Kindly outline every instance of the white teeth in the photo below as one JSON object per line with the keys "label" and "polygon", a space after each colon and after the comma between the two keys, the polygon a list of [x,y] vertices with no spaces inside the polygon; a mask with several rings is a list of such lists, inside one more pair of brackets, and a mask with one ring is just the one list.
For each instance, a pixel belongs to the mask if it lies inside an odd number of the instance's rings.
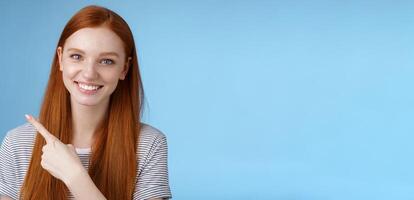
{"label": "white teeth", "polygon": [[99,86],[91,85],[87,85],[80,83],[78,83],[79,87],[83,89],[93,91],[91,90],[96,90],[100,87]]}

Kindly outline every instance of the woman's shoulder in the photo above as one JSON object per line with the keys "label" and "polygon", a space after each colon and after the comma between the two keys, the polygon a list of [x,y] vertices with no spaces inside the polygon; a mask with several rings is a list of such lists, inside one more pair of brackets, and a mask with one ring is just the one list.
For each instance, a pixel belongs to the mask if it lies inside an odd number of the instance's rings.
{"label": "woman's shoulder", "polygon": [[[12,129],[7,132],[4,139],[10,141],[18,142],[19,141],[27,141],[25,140],[32,141],[35,137],[37,132],[34,126],[29,123],[25,123],[23,124],[18,126]],[[145,141],[152,140],[157,140],[165,138],[165,134],[161,131],[153,126],[150,125],[145,123],[141,123],[141,127],[140,136],[141,140],[147,140]]]}
{"label": "woman's shoulder", "polygon": [[145,157],[147,158],[151,156],[158,151],[163,150],[167,148],[167,142],[166,135],[160,130],[150,125],[145,123],[141,123],[141,129],[139,137],[139,141],[138,145],[139,155],[141,158]]}
{"label": "woman's shoulder", "polygon": [[139,146],[142,150],[143,148],[145,149],[150,147],[154,147],[154,145],[156,145],[161,142],[166,142],[166,135],[160,130],[148,124],[144,123],[141,122],[141,130],[139,136]]}
{"label": "woman's shoulder", "polygon": [[37,132],[34,126],[29,123],[25,123],[14,128],[7,132],[1,144],[1,150],[4,154],[6,151],[6,155],[15,157],[16,159],[20,159],[22,163],[25,161],[29,162],[32,150],[34,145],[36,133]]}
{"label": "woman's shoulder", "polygon": [[16,144],[29,143],[29,144],[33,143],[36,133],[37,132],[34,126],[29,123],[25,123],[23,124],[18,126],[8,131],[5,136],[4,140],[6,140],[10,143],[12,144]]}
{"label": "woman's shoulder", "polygon": [[149,125],[150,124],[142,123],[141,121],[141,130],[140,134],[141,138],[145,138],[154,139],[161,138],[165,137],[165,134],[161,131],[153,126]]}

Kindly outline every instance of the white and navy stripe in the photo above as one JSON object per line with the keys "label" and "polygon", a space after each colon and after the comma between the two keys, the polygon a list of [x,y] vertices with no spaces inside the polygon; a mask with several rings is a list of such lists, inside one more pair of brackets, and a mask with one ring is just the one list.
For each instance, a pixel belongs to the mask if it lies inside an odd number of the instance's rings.
{"label": "white and navy stripe", "polygon": [[[142,124],[140,139],[138,145],[138,150],[137,155],[138,159],[137,178],[136,188],[132,199],[137,200],[153,198],[171,198],[171,193],[169,185],[167,159],[168,148],[165,135],[157,129],[147,124]],[[13,199],[17,199],[27,171],[30,161],[34,144],[36,131],[32,124],[27,123],[8,132],[2,143],[0,150],[0,195],[10,196]],[[90,149],[76,149],[78,155],[84,167],[88,170],[88,166],[90,155]],[[67,199],[74,199],[71,193]]]}

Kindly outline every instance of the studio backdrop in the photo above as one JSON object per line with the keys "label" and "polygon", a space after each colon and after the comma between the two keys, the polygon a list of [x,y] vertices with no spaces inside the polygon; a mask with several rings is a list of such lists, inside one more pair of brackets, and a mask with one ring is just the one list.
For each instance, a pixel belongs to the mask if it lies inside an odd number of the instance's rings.
{"label": "studio backdrop", "polygon": [[171,190],[174,199],[256,199],[317,200],[414,199],[414,105],[414,1],[305,1],[237,0],[170,1],[148,0],[105,1],[11,1],[0,1],[0,57],[1,61],[0,98],[0,139],[4,138],[8,131],[26,122],[23,114],[38,115],[58,38],[67,20],[80,8],[92,4],[108,7],[121,15],[131,26],[136,42],[146,98],[143,120],[162,131],[167,137],[169,150],[168,161]]}

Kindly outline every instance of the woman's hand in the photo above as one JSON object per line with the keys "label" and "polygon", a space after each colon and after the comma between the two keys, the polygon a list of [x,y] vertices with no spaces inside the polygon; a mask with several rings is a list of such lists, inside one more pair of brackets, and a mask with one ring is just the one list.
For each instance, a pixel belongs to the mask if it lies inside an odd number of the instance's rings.
{"label": "woman's hand", "polygon": [[86,170],[82,165],[73,145],[69,144],[64,144],[57,138],[53,135],[40,123],[36,119],[29,115],[25,115],[27,119],[37,130],[43,137],[46,141],[47,144],[43,146],[42,153],[41,166],[46,170],[52,175],[58,179],[62,180],[66,185],[75,177],[80,173],[84,172]]}

